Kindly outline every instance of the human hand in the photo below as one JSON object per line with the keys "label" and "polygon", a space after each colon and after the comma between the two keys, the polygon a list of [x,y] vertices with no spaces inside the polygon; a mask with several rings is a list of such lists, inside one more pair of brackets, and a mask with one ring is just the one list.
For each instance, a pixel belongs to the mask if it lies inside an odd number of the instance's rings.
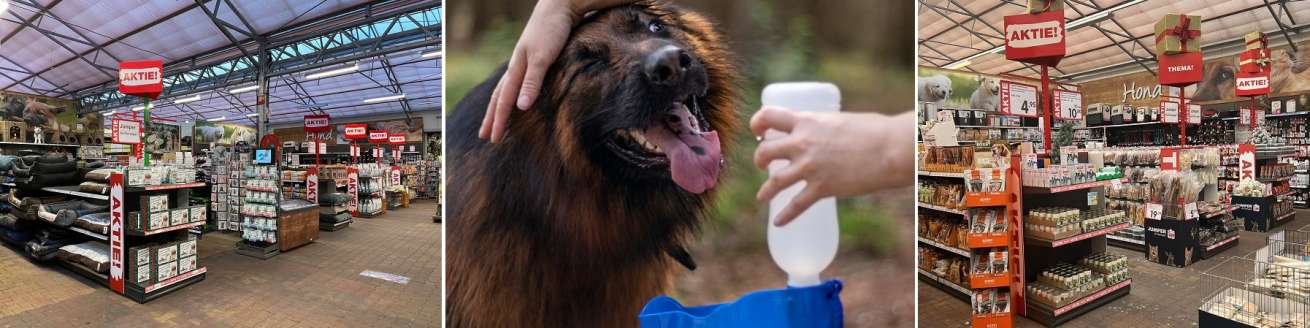
{"label": "human hand", "polygon": [[774,160],[785,160],[788,164],[768,178],[757,193],[757,200],[767,202],[783,190],[803,180],[805,186],[775,218],[773,224],[781,226],[789,223],[820,199],[828,197],[846,197],[868,193],[880,189],[913,183],[913,113],[891,116],[876,114],[828,113],[799,112],[766,106],[753,116],[750,123],[753,134],[761,136],[770,129],[788,133],[784,136],[762,140],[756,151],[754,159],[756,167],[764,170]]}
{"label": "human hand", "polygon": [[493,144],[503,139],[506,125],[512,107],[517,106],[521,111],[530,108],[538,95],[546,72],[562,50],[573,26],[582,15],[575,12],[573,3],[567,0],[542,0],[537,3],[514,49],[505,72],[499,81],[491,96],[479,133],[479,138],[489,139]]}

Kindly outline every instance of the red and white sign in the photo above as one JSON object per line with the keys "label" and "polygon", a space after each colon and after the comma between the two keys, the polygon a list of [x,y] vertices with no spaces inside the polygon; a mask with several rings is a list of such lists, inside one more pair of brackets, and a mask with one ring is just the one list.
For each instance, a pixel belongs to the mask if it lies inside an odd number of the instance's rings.
{"label": "red and white sign", "polygon": [[389,135],[388,142],[393,145],[403,145],[406,141],[406,135],[403,133],[391,133]]}
{"label": "red and white sign", "polygon": [[1256,167],[1255,160],[1255,155],[1256,149],[1254,144],[1239,144],[1238,152],[1239,156],[1239,168],[1240,174],[1239,179],[1240,181],[1253,180],[1255,179],[1255,171]]}
{"label": "red and white sign", "polygon": [[1054,103],[1052,107],[1056,110],[1053,114],[1056,119],[1083,119],[1084,115],[1082,104],[1082,92],[1063,90],[1054,90],[1053,99]]}
{"label": "red and white sign", "polygon": [[1004,30],[1006,38],[1005,49],[1006,59],[1011,60],[1046,65],[1055,65],[1066,55],[1065,43],[1066,41],[1065,22],[1062,11],[1053,11],[1039,14],[1025,14],[1004,16]]}
{"label": "red and white sign", "polygon": [[374,130],[369,132],[368,137],[370,142],[377,143],[383,143],[387,142],[389,137],[389,132],[382,130]]}
{"label": "red and white sign", "polygon": [[1270,91],[1270,82],[1268,72],[1260,73],[1253,73],[1238,71],[1235,76],[1236,96],[1255,96],[1268,94]]}
{"label": "red and white sign", "polygon": [[1180,103],[1176,101],[1166,100],[1161,101],[1159,109],[1161,122],[1168,123],[1179,123],[1180,111]]}
{"label": "red and white sign", "polygon": [[358,185],[359,181],[358,174],[358,168],[352,167],[348,167],[347,170],[348,181],[347,186],[350,199],[348,203],[348,209],[352,214],[352,216],[358,216],[359,212],[358,211]]}
{"label": "red and white sign", "polygon": [[329,115],[306,115],[304,118],[304,130],[307,132],[314,133],[329,132],[331,127]]}
{"label": "red and white sign", "polygon": [[1173,147],[1164,147],[1160,149],[1160,169],[1163,171],[1178,171],[1179,157],[1178,149]]}
{"label": "red and white sign", "polygon": [[1192,104],[1189,103],[1187,106],[1187,120],[1189,124],[1200,124],[1202,117],[1202,110],[1200,105]]}
{"label": "red and white sign", "polygon": [[109,285],[111,289],[120,294],[124,293],[124,258],[125,254],[124,233],[125,212],[124,203],[124,174],[120,172],[111,173],[109,181],[110,187],[110,229],[109,234],[110,266]]}
{"label": "red and white sign", "polygon": [[344,137],[347,139],[363,139],[368,137],[367,128],[367,124],[347,124],[344,129]]}
{"label": "red and white sign", "polygon": [[137,120],[113,118],[111,122],[111,138],[113,143],[122,144],[137,144],[141,143],[142,129],[142,122]]}
{"label": "red and white sign", "polygon": [[1038,101],[1038,89],[1034,86],[1003,80],[1000,83],[1000,100],[999,107],[1002,113],[1010,115],[1036,117],[1040,116],[1040,107]]}
{"label": "red and white sign", "polygon": [[157,98],[162,91],[163,86],[162,79],[162,68],[163,64],[162,60],[145,60],[143,61],[132,61],[120,62],[118,74],[119,90],[123,94],[140,96],[152,98]]}
{"label": "red and white sign", "polygon": [[1158,72],[1159,84],[1170,86],[1185,86],[1199,82],[1203,79],[1203,68],[1204,66],[1202,54],[1198,52],[1173,55],[1162,55],[1158,56]]}
{"label": "red and white sign", "polygon": [[312,204],[318,204],[318,167],[309,167],[306,172],[306,200]]}
{"label": "red and white sign", "polygon": [[1254,118],[1251,109],[1246,107],[1241,107],[1243,108],[1239,108],[1239,121],[1240,125],[1253,126]]}
{"label": "red and white sign", "polygon": [[398,166],[391,166],[391,182],[393,186],[401,186],[401,168]]}

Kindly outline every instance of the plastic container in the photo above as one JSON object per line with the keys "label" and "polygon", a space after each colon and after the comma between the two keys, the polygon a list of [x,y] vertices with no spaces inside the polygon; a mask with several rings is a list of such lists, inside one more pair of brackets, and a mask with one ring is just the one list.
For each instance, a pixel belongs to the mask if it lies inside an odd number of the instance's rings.
{"label": "plastic container", "polygon": [[843,311],[839,296],[843,284],[838,280],[832,280],[824,283],[808,287],[792,287],[752,292],[731,303],[692,307],[686,307],[675,300],[666,296],[660,296],[653,299],[644,307],[638,318],[642,328],[741,327],[745,328],[828,327],[843,327]]}
{"label": "plastic container", "polygon": [[[795,287],[815,286],[821,283],[820,272],[830,264],[835,256],[838,244],[838,228],[836,202],[833,198],[825,198],[818,201],[786,226],[778,227],[773,224],[775,218],[805,186],[805,182],[801,181],[778,193],[769,203],[769,218],[766,223],[769,249],[774,260],[789,276],[787,285]],[[834,84],[811,82],[771,83],[763,90],[762,101],[764,105],[797,111],[830,113],[840,111],[840,91]],[[784,160],[778,160],[769,164],[768,168],[771,175],[786,167],[789,163]],[[785,132],[770,130],[764,135],[767,140],[786,136]]]}

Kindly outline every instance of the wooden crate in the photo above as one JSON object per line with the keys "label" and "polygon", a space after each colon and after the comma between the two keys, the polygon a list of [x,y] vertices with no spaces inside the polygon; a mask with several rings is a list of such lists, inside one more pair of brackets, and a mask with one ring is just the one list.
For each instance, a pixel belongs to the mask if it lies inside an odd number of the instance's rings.
{"label": "wooden crate", "polygon": [[317,239],[319,230],[319,210],[317,206],[312,206],[306,208],[294,211],[282,212],[278,220],[278,237],[279,247],[281,251],[286,251],[312,242]]}

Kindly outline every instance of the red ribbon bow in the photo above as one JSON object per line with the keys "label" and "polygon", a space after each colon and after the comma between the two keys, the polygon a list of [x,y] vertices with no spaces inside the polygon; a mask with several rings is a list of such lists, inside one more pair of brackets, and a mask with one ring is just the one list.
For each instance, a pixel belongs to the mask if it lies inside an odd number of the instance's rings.
{"label": "red ribbon bow", "polygon": [[1199,38],[1200,34],[1200,30],[1192,30],[1188,29],[1190,22],[1190,18],[1186,15],[1180,15],[1179,24],[1174,27],[1166,29],[1160,34],[1156,36],[1156,43],[1161,42],[1165,37],[1174,36],[1179,39],[1183,49],[1187,48],[1188,41],[1194,39]]}

